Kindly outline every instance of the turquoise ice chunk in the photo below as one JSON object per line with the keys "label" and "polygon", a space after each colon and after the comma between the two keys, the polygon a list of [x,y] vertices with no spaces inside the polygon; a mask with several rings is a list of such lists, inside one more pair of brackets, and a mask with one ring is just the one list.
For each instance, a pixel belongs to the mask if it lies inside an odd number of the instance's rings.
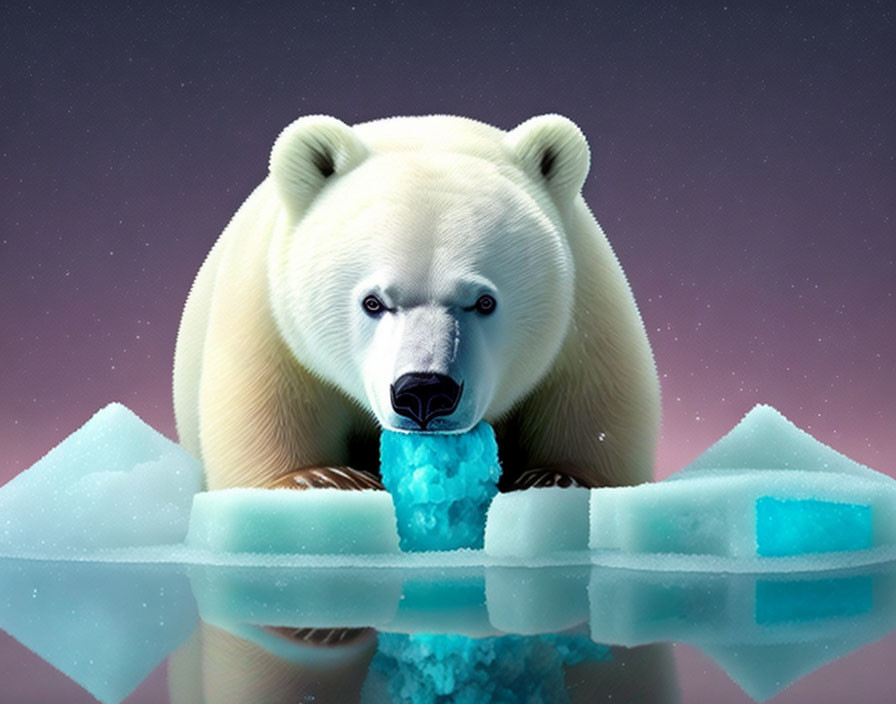
{"label": "turquoise ice chunk", "polygon": [[492,427],[482,420],[469,431],[457,434],[382,432],[380,446],[381,474],[384,485],[393,497],[401,549],[407,551],[431,551],[464,548],[481,549],[483,545],[486,511],[497,490],[497,482],[501,472],[496,439]]}
{"label": "turquoise ice chunk", "polygon": [[777,499],[768,495],[756,499],[756,520],[757,554],[761,556],[788,556],[804,554],[866,549],[872,546],[871,506],[867,505],[825,501],[813,499]]}

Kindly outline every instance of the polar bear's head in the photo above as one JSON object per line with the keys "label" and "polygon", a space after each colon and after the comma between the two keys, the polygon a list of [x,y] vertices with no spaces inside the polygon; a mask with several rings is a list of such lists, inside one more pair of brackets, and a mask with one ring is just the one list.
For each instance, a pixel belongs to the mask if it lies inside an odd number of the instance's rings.
{"label": "polar bear's head", "polygon": [[335,118],[321,115],[301,118],[282,131],[272,150],[269,179],[281,209],[271,240],[268,264],[271,305],[280,332],[296,359],[314,374],[336,386],[375,415],[382,427],[400,431],[464,432],[483,418],[495,419],[531,391],[550,368],[570,326],[575,273],[563,217],[581,189],[589,164],[589,148],[579,128],[560,115],[536,116],[507,132],[470,119],[440,115],[392,118],[349,126]]}

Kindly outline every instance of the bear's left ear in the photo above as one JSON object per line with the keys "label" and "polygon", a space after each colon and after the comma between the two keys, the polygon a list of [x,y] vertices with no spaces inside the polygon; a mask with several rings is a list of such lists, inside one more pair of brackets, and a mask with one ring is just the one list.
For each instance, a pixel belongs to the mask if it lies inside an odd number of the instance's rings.
{"label": "bear's left ear", "polygon": [[531,178],[542,183],[554,197],[562,202],[572,198],[580,192],[590,167],[590,151],[585,136],[579,127],[568,118],[558,114],[551,113],[532,117],[507,133],[503,141],[511,156]]}
{"label": "bear's left ear", "polygon": [[327,182],[346,173],[365,160],[369,153],[368,149],[352,128],[337,118],[326,115],[308,115],[295,120],[282,131],[273,145],[270,156],[269,170],[282,200],[293,215],[300,216]]}

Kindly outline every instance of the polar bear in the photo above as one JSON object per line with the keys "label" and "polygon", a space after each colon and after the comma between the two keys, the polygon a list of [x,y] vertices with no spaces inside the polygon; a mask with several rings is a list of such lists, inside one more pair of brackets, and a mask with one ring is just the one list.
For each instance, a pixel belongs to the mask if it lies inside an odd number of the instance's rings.
{"label": "polar bear", "polygon": [[378,487],[379,434],[383,428],[406,432],[464,432],[483,419],[494,427],[502,470],[501,491],[544,485],[616,486],[650,480],[660,419],[659,384],[651,348],[634,298],[618,260],[580,192],[591,162],[586,137],[570,119],[557,114],[536,115],[508,131],[462,116],[434,115],[384,118],[350,126],[330,115],[304,115],[283,130],[272,147],[267,175],[236,212],[205,259],[189,292],[177,336],[172,384],[179,442],[204,462],[206,488],[309,486]]}

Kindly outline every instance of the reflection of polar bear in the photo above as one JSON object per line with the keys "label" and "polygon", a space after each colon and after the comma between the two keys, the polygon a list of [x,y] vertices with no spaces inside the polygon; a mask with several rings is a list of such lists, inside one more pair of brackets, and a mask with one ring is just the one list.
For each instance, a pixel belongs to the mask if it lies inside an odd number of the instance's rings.
{"label": "reflection of polar bear", "polygon": [[350,126],[330,116],[303,116],[284,130],[272,149],[269,174],[238,210],[202,265],[185,306],[175,353],[174,396],[179,441],[205,462],[207,487],[271,486],[300,468],[344,466],[377,474],[380,429],[464,432],[483,418],[494,426],[504,473],[502,489],[572,479],[589,486],[638,483],[650,478],[659,419],[659,388],[650,347],[631,292],[616,258],[580,193],[590,163],[586,139],[571,121],[556,114],[533,117],[509,132],[466,118],[441,115],[391,118]]}
{"label": "reflection of polar bear", "polygon": [[[250,639],[236,636],[222,628],[202,623],[196,632],[168,658],[168,688],[171,704],[224,704],[254,702],[273,704],[301,702],[402,702],[435,701],[424,697],[425,687],[407,692],[399,699],[384,675],[370,666],[377,647],[375,634],[365,634],[350,644],[330,649],[310,646],[301,641],[299,628],[295,637],[273,635],[265,639],[270,644],[279,637],[282,642],[269,650]],[[586,660],[563,667],[562,691],[555,691],[557,701],[584,704],[596,701],[640,702],[646,704],[679,704],[680,691],[671,644],[662,643],[629,648],[612,646],[607,658]],[[499,683],[497,691],[505,694],[512,690],[500,688],[500,678],[532,678],[532,688],[537,690],[536,671],[529,670],[520,675],[521,662],[506,660],[500,647],[482,648],[490,657],[483,661],[472,659],[465,664],[472,669],[486,672]],[[465,673],[459,672],[456,692],[437,699],[441,701],[476,701],[477,688],[462,688]]]}

